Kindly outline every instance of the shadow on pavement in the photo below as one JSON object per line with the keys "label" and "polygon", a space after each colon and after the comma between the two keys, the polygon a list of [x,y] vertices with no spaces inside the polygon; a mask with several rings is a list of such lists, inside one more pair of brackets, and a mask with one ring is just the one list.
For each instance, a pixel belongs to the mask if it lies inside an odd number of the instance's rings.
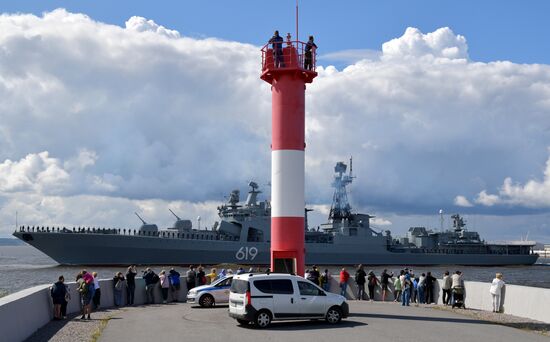
{"label": "shadow on pavement", "polygon": [[394,319],[402,320],[421,321],[442,322],[451,323],[455,323],[478,324],[496,324],[492,322],[474,319],[451,318],[443,317],[433,317],[417,316],[395,315],[382,314],[370,313],[350,313],[350,317],[362,317],[371,318]]}
{"label": "shadow on pavement", "polygon": [[[329,324],[323,320],[305,321],[290,321],[274,322],[267,328],[264,330],[273,331],[285,331],[308,330],[337,329],[338,328],[351,328],[359,326],[367,326],[367,323],[359,322],[345,319],[338,324]],[[244,328],[255,329],[254,325],[251,324],[246,326],[241,326]]]}
{"label": "shadow on pavement", "polygon": [[[54,337],[68,322],[80,316],[80,314],[71,314],[66,319],[58,321],[54,320],[51,321],[41,328],[39,329],[32,335],[25,340],[26,342],[43,341],[48,341]],[[88,320],[84,320],[81,322],[89,322]]]}
{"label": "shadow on pavement", "polygon": [[228,309],[229,307],[229,305],[227,304],[220,304],[210,307],[202,307],[199,305],[194,305],[190,307],[193,309],[211,310],[220,309]]}

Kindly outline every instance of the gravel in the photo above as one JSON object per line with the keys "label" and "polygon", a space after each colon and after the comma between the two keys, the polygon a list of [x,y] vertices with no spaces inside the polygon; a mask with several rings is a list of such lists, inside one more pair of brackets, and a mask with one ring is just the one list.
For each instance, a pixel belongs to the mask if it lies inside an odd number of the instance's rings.
{"label": "gravel", "polygon": [[125,309],[113,310],[106,309],[91,313],[91,320],[80,320],[81,315],[70,315],[67,319],[60,321],[52,321],[37,331],[30,337],[26,340],[31,342],[46,341],[66,342],[81,341],[94,341],[100,336],[101,332],[108,322],[109,319],[117,312]]}
{"label": "gravel", "polygon": [[430,307],[434,309],[452,312],[481,320],[483,320],[510,327],[538,333],[546,336],[550,336],[550,324],[530,319],[502,313],[497,313],[473,309],[461,309],[457,308],[453,309],[449,306],[437,305],[425,305],[426,307]]}

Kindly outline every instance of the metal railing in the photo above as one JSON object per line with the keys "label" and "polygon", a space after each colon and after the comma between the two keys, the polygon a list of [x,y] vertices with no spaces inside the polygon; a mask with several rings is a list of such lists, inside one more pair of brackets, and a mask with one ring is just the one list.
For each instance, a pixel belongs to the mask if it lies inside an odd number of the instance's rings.
{"label": "metal railing", "polygon": [[292,41],[288,40],[280,43],[269,43],[263,46],[262,50],[262,71],[277,69],[298,69],[315,72],[316,66],[316,52],[314,48],[309,51],[306,51],[307,43],[299,41]]}

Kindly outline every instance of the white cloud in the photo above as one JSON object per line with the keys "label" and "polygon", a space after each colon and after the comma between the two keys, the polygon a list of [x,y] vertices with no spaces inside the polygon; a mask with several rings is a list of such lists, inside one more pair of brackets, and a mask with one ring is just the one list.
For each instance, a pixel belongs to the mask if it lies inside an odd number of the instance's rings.
{"label": "white cloud", "polygon": [[370,220],[371,225],[376,226],[387,226],[392,225],[392,222],[389,220],[382,217],[375,217]]}
{"label": "white cloud", "polygon": [[430,57],[450,59],[468,59],[468,51],[465,37],[459,35],[455,35],[453,31],[447,27],[440,28],[433,32],[424,34],[416,28],[408,27],[405,32],[401,37],[390,40],[382,45],[383,58],[399,58],[422,57]]}
{"label": "white cloud", "polygon": [[145,18],[138,16],[133,16],[126,21],[125,25],[127,30],[133,30],[139,32],[153,32],[171,38],[179,38],[180,36],[179,32],[175,30],[166,29],[166,28],[162,26],[157,24],[152,20],[148,20]]}
{"label": "white cloud", "polygon": [[487,194],[486,189],[480,192],[476,200],[483,205],[490,206],[498,204],[516,205],[531,208],[550,208],[550,156],[546,162],[546,165],[542,181],[534,180],[529,180],[523,185],[519,183],[514,183],[510,177],[505,178],[503,184],[499,190],[498,195],[493,195]]}
{"label": "white cloud", "polygon": [[487,206],[493,206],[500,203],[500,200],[498,196],[489,194],[484,190],[477,195],[477,196],[475,200],[476,203],[481,204]]}
{"label": "white cloud", "polygon": [[454,200],[454,204],[461,207],[473,207],[473,204],[465,197],[461,195],[457,195]]}
{"label": "white cloud", "polygon": [[[19,224],[29,225],[70,227],[79,226],[137,229],[142,223],[135,217],[134,212],[138,212],[148,223],[155,223],[161,228],[172,227],[175,219],[167,209],[171,209],[180,217],[192,220],[193,226],[197,226],[196,216],[202,216],[201,228],[210,227],[217,217],[216,208],[220,203],[212,201],[203,202],[173,201],[167,201],[158,199],[146,200],[133,200],[125,198],[95,195],[59,196],[47,196],[32,194],[11,194],[6,197],[3,205],[0,209],[0,215],[4,222],[12,222],[16,210],[19,214]],[[8,226],[6,230],[12,230],[14,226]]]}
{"label": "white cloud", "polygon": [[[185,37],[143,18],[129,19],[126,28],[97,22],[87,16],[58,10],[40,16],[22,15],[0,15],[0,203],[21,206],[20,215],[27,211],[48,222],[95,222],[94,210],[75,218],[55,216],[52,206],[16,201],[21,196],[44,196],[44,203],[66,203],[79,196],[90,196],[102,203],[123,199],[135,204],[140,200],[152,201],[193,203],[220,202],[224,194],[252,179],[264,185],[270,178],[270,125],[271,97],[268,85],[259,80],[260,48],[243,43]],[[331,179],[334,163],[353,155],[355,179],[349,198],[354,208],[368,208],[373,215],[390,217],[394,227],[399,221],[389,213],[426,213],[453,203],[456,194],[475,194],[481,189],[497,189],[504,178],[526,179],[540,171],[540,161],[545,159],[550,129],[550,66],[503,62],[480,63],[469,60],[466,40],[446,27],[427,34],[409,28],[404,35],[383,45],[381,59],[363,59],[339,71],[330,65],[319,67],[319,77],[307,88],[307,148],[306,152],[308,204],[323,205],[332,199]],[[112,205],[112,225],[136,207]],[[487,192],[476,203],[496,201]],[[13,212],[4,210],[3,222],[9,222]],[[510,193],[527,187],[511,183]],[[182,217],[197,217],[192,209]],[[498,206],[481,208],[490,212]]]}
{"label": "white cloud", "polygon": [[101,176],[86,173],[86,168],[95,164],[97,157],[94,151],[82,150],[74,157],[64,162],[50,156],[48,150],[35,154],[29,154],[18,161],[6,160],[0,164],[0,193],[15,193],[19,192],[34,193],[45,195],[68,195],[82,193],[96,193],[111,192],[117,189],[116,185],[110,183],[110,181],[121,180],[108,174]]}

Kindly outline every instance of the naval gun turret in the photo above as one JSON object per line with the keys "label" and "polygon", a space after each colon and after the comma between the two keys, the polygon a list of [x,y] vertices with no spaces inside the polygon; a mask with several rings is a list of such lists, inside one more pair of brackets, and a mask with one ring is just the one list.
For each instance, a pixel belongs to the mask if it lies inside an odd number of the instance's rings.
{"label": "naval gun turret", "polygon": [[142,222],[142,224],[140,228],[139,227],[139,231],[148,233],[151,232],[158,232],[158,228],[156,224],[148,224],[140,215],[135,212],[135,214]]}
{"label": "naval gun turret", "polygon": [[168,209],[176,218],[176,222],[175,222],[173,227],[167,228],[170,230],[175,230],[179,233],[189,232],[192,228],[192,221],[190,220],[182,219],[177,215],[170,209]]}

